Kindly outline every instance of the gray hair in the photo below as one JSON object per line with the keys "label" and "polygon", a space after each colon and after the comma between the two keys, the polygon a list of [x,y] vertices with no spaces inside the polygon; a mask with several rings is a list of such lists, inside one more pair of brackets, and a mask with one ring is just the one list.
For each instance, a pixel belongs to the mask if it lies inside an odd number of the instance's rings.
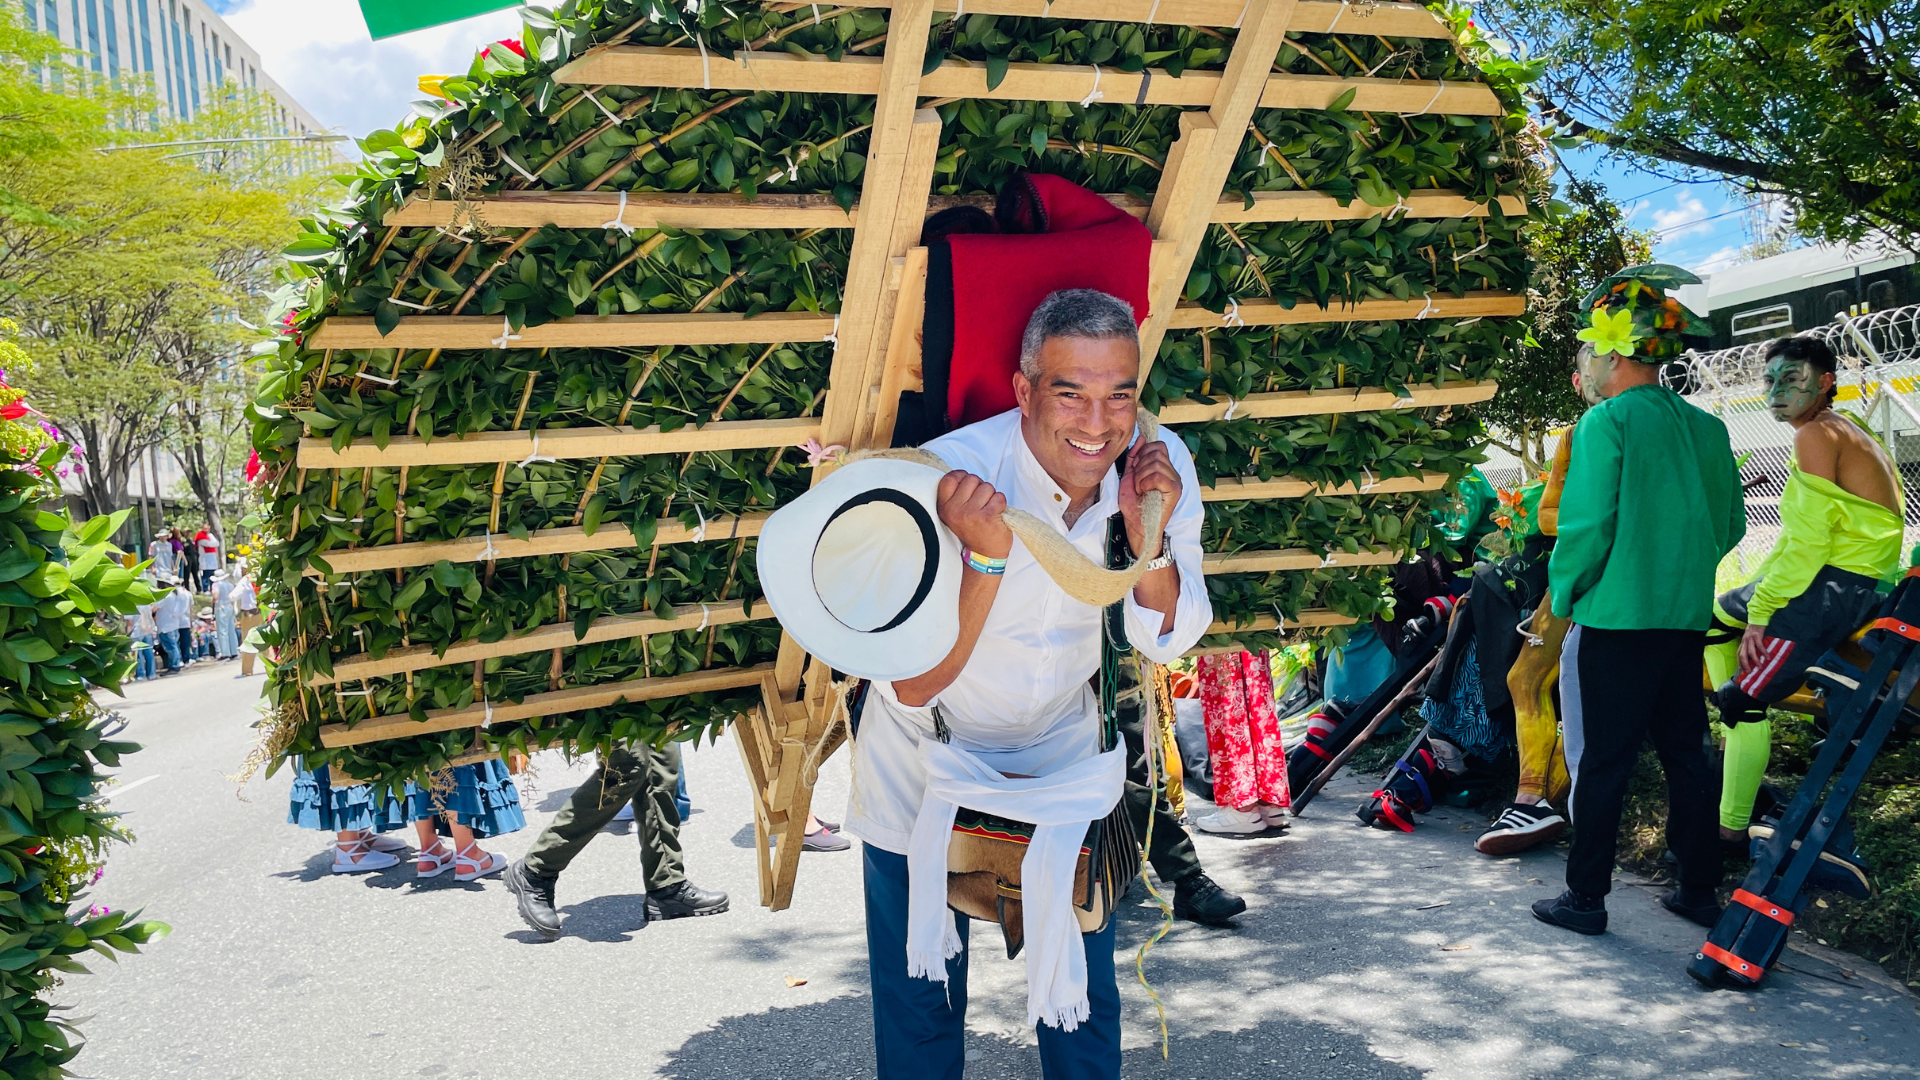
{"label": "gray hair", "polygon": [[1138,329],[1132,307],[1125,301],[1108,293],[1092,289],[1066,289],[1050,293],[1034,311],[1023,334],[1020,355],[1020,372],[1030,381],[1038,378],[1040,373],[1039,355],[1045,342],[1054,337],[1076,337],[1100,339],[1128,339],[1137,342]]}

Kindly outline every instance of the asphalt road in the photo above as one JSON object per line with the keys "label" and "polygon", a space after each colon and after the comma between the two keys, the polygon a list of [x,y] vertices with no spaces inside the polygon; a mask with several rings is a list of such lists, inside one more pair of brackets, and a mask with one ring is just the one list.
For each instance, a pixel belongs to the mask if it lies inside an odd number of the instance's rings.
{"label": "asphalt road", "polygon": [[[775,914],[757,907],[747,787],[736,750],[725,740],[688,758],[695,814],[684,830],[693,880],[732,893],[734,910],[718,917],[645,925],[635,842],[626,834],[600,837],[559,882],[567,934],[547,944],[523,928],[501,883],[413,882],[410,863],[378,875],[332,876],[322,836],[286,826],[287,773],[237,789],[227,778],[244,756],[260,680],[238,681],[231,662],[136,686],[121,707],[146,750],[127,759],[114,800],[139,839],[114,853],[93,902],[142,908],[175,930],[145,953],[70,979],[59,993],[92,1040],[73,1065],[81,1076],[118,1080],[439,1077],[575,1080],[873,1076],[857,852],[806,854],[794,907]],[[1552,851],[1493,861],[1470,850],[1478,820],[1458,810],[1432,814],[1413,835],[1365,830],[1349,816],[1362,784],[1343,777],[1284,838],[1199,841],[1208,870],[1250,901],[1238,931],[1182,925],[1148,957],[1148,975],[1166,1003],[1171,1053],[1162,1059],[1156,1012],[1144,988],[1124,976],[1158,916],[1144,905],[1121,913],[1127,1077],[1326,1080],[1912,1076],[1920,1072],[1920,1017],[1908,991],[1854,957],[1793,952],[1758,993],[1702,992],[1682,970],[1701,932],[1658,909],[1653,888],[1623,880],[1614,895],[1612,934],[1590,940],[1536,923],[1526,905],[1558,890],[1563,858]],[[997,955],[988,929],[973,961],[969,1077],[1037,1077],[1021,964]],[[516,858],[587,769],[550,752],[522,788],[531,827],[489,845]],[[832,817],[847,795],[845,755],[823,770],[821,807]]]}

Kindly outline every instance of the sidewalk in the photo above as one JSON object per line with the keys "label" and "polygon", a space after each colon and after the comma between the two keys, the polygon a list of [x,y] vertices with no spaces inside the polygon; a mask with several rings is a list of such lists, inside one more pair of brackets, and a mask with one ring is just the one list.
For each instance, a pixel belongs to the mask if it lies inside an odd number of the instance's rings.
{"label": "sidewalk", "polygon": [[[873,1075],[857,852],[805,855],[794,907],[775,914],[758,908],[746,779],[728,739],[688,756],[695,815],[684,830],[692,879],[733,894],[731,913],[644,926],[635,843],[628,834],[596,839],[558,886],[568,933],[549,945],[522,927],[501,884],[413,883],[410,866],[374,875],[331,876],[321,836],[284,825],[289,774],[250,784],[243,803],[225,778],[244,756],[259,679],[235,680],[236,664],[210,665],[133,689],[122,709],[146,750],[128,759],[115,801],[140,840],[115,852],[92,902],[137,907],[175,927],[172,937],[60,989],[93,1041],[73,1064],[79,1075],[117,1080],[441,1077],[578,1080],[582,1078],[835,1078]],[[1161,1060],[1156,1010],[1132,973],[1132,953],[1158,923],[1145,904],[1120,914],[1127,1077],[1324,1080],[1920,1076],[1920,1021],[1913,998],[1858,957],[1797,949],[1757,993],[1702,992],[1683,971],[1703,932],[1658,908],[1655,890],[1624,879],[1614,893],[1612,934],[1586,939],[1535,922],[1526,905],[1558,890],[1563,860],[1551,850],[1495,861],[1471,851],[1478,817],[1443,809],[1410,835],[1362,829],[1349,814],[1370,783],[1343,777],[1279,840],[1199,839],[1207,869],[1251,904],[1238,932],[1183,924],[1149,956],[1148,977],[1167,1004],[1172,1057]],[[969,1078],[1037,1077],[1021,962],[1006,962],[991,928],[981,928],[973,966]],[[549,752],[522,793],[531,827],[486,846],[516,858],[587,770]],[[837,821],[849,786],[844,753],[823,769],[819,812]]]}

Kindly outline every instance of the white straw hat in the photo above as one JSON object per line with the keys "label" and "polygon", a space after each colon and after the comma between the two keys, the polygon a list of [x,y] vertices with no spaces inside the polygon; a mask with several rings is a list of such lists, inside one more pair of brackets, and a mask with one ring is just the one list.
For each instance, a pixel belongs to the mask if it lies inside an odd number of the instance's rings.
{"label": "white straw hat", "polygon": [[809,652],[840,672],[863,678],[889,681],[923,675],[947,656],[959,638],[958,599],[962,567],[960,542],[937,518],[937,488],[944,472],[917,461],[871,458],[845,464],[798,499],[774,512],[765,524],[757,546],[758,573],[764,596],[785,629]]}

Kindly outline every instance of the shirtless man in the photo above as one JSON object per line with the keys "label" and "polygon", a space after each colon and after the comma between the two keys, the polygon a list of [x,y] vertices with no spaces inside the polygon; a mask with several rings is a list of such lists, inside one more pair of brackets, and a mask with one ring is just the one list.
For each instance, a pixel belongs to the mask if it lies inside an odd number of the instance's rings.
{"label": "shirtless man", "polygon": [[1797,336],[1771,341],[1766,351],[1767,405],[1775,417],[1795,428],[1795,452],[1780,505],[1782,531],[1754,580],[1717,598],[1714,636],[1723,639],[1706,649],[1706,665],[1727,730],[1719,830],[1724,841],[1745,843],[1756,794],[1770,758],[1770,733],[1765,706],[1788,697],[1802,685],[1808,668],[1830,649],[1846,639],[1876,610],[1878,584],[1895,572],[1901,561],[1904,506],[1901,484],[1887,452],[1856,420],[1832,410],[1837,364],[1831,349],[1817,337]]}

